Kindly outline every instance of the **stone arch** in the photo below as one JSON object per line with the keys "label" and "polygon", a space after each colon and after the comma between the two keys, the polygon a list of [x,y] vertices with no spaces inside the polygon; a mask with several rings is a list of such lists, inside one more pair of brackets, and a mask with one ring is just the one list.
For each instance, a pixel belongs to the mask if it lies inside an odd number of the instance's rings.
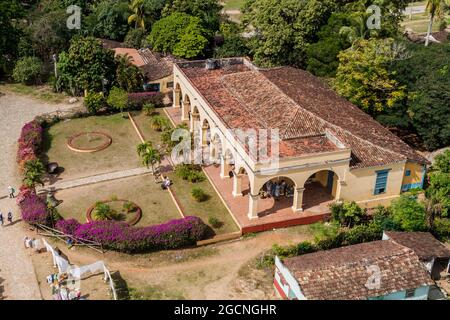
{"label": "stone arch", "polygon": [[211,137],[210,152],[210,159],[212,163],[220,164],[222,155],[223,155],[223,145],[222,138],[219,132],[215,131],[212,129],[211,133],[212,139]]}
{"label": "stone arch", "polygon": [[320,206],[325,208],[330,203],[335,200],[339,198],[340,189],[339,182],[339,176],[335,171],[331,169],[327,168],[310,173],[302,183],[301,185],[303,189],[303,209],[308,209],[314,207]]}

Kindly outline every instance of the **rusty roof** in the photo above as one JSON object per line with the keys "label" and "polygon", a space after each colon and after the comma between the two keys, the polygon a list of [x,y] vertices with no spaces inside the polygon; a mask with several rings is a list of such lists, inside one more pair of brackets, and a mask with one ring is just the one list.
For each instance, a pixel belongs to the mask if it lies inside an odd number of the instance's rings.
{"label": "rusty roof", "polygon": [[145,63],[138,50],[133,48],[113,48],[115,49],[111,49],[115,52],[115,56],[124,55],[126,55],[130,57],[130,62],[134,65],[138,67],[141,67],[145,65]]}
{"label": "rusty roof", "polygon": [[139,52],[145,64],[141,67],[145,76],[148,81],[152,81],[161,79],[171,75],[173,72],[173,62],[176,60],[170,56],[164,55],[150,51],[147,47],[146,49],[140,49]]}
{"label": "rusty roof", "polygon": [[420,259],[426,260],[430,260],[433,258],[450,258],[450,250],[443,244],[433,237],[432,233],[426,232],[396,232],[386,231],[385,234],[393,241],[399,244],[411,249],[418,255]]}
{"label": "rusty roof", "polygon": [[319,79],[305,71],[290,67],[282,67],[266,69],[259,69],[243,58],[219,59],[220,67],[211,70],[205,68],[205,61],[198,61],[177,63],[181,70],[228,128],[259,129],[279,129],[281,141],[280,146],[280,157],[294,157],[323,152],[335,151],[341,149],[326,138],[325,131],[331,132],[344,147],[352,150],[351,168],[379,166],[408,160],[424,164],[428,162],[399,138],[353,104],[338,95]]}
{"label": "rusty roof", "polygon": [[[297,281],[306,298],[312,300],[359,300],[382,296],[392,293],[434,284],[417,255],[410,249],[390,241],[380,240],[323,251],[303,255],[286,259],[283,262]],[[378,267],[381,276],[379,286],[370,287],[368,279]]]}

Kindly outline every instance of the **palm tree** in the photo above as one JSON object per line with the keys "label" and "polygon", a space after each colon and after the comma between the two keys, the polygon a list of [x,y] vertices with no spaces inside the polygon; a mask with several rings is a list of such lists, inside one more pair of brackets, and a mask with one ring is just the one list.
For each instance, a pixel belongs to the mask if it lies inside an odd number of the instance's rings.
{"label": "palm tree", "polygon": [[160,163],[161,161],[162,156],[158,150],[154,149],[151,142],[149,141],[145,141],[147,142],[142,143],[137,146],[137,152],[140,157],[141,157],[143,165],[144,165],[148,168],[151,166],[153,174],[155,172],[154,168],[155,164]]}
{"label": "palm tree", "polygon": [[151,118],[151,125],[153,129],[157,131],[161,131],[169,127],[169,123],[167,119],[161,116],[157,115]]}
{"label": "palm tree", "polygon": [[44,185],[43,181],[42,181],[44,173],[45,173],[45,169],[41,161],[37,160],[30,160],[25,163],[24,170],[24,177],[23,181],[26,186],[33,188],[38,184]]}
{"label": "palm tree", "polygon": [[145,20],[144,20],[146,12],[145,11],[144,0],[133,0],[129,6],[130,8],[134,13],[128,17],[128,23],[131,24],[134,20],[135,24],[135,28],[141,28],[144,32],[145,30]]}
{"label": "palm tree", "polygon": [[433,21],[435,17],[442,18],[444,14],[445,8],[450,2],[449,0],[427,0],[426,6],[426,10],[430,15],[430,22],[429,20],[427,35],[425,41],[425,46],[428,46],[429,42],[429,40],[432,30]]}

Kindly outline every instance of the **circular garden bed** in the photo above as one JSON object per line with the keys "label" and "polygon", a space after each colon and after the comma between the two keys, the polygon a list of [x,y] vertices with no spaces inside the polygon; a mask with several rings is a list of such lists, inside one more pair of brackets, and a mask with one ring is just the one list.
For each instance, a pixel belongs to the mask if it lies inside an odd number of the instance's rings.
{"label": "circular garden bed", "polygon": [[97,152],[103,150],[110,146],[112,142],[112,138],[108,134],[101,132],[83,132],[70,137],[67,142],[67,145],[69,149],[76,152],[89,153]]}
{"label": "circular garden bed", "polygon": [[97,221],[104,220],[110,220],[121,221],[125,222],[130,226],[134,225],[138,223],[142,216],[142,212],[141,208],[134,203],[127,200],[118,199],[116,200],[108,200],[100,201],[93,205],[87,210],[86,214],[86,218],[87,222]]}

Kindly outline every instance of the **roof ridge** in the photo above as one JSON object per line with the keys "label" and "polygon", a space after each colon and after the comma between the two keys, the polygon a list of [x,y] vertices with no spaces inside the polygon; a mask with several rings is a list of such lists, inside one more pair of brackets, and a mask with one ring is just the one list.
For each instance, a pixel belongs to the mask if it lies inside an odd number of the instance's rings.
{"label": "roof ridge", "polygon": [[[309,110],[305,108],[295,101],[288,95],[277,85],[270,80],[264,73],[260,72],[260,69],[256,69],[255,71],[262,75],[285,96],[301,109],[315,117],[320,121],[321,121],[334,128],[337,128],[346,132],[347,133],[360,140],[370,144],[375,147],[379,148],[387,152],[396,154],[397,155],[401,157],[407,158],[406,156],[395,151],[387,149],[372,142],[360,137],[356,135],[350,131],[346,130],[339,126],[335,125],[324,119],[315,114]],[[285,66],[283,67],[269,68],[263,69],[265,70],[278,69],[286,68],[287,67]],[[288,66],[287,66],[288,69],[290,67]],[[375,121],[377,120],[372,119]]]}

